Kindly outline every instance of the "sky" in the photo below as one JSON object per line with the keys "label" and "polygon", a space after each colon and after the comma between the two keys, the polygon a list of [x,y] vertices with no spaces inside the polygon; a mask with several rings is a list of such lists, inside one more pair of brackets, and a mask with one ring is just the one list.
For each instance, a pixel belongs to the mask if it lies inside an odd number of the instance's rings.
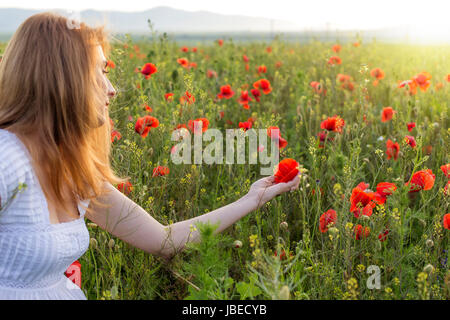
{"label": "sky", "polygon": [[450,10],[450,1],[446,0],[310,0],[258,0],[161,0],[103,1],[81,0],[63,2],[59,0],[1,0],[0,7],[7,7],[41,9],[62,9],[78,11],[89,9],[117,11],[142,11],[159,6],[166,6],[189,11],[196,11],[200,10],[226,14],[234,14],[279,19],[294,22],[302,29],[306,28],[323,27],[327,24],[334,29],[358,29],[363,30],[397,26],[405,26],[422,33],[433,33],[450,35],[450,20],[447,15]]}

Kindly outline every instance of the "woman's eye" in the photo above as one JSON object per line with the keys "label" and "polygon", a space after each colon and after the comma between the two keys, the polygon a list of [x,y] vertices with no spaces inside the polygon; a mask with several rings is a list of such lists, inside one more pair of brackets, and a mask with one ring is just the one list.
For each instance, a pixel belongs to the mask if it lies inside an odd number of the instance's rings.
{"label": "woman's eye", "polygon": [[109,71],[105,70],[103,70],[103,73],[109,73]]}

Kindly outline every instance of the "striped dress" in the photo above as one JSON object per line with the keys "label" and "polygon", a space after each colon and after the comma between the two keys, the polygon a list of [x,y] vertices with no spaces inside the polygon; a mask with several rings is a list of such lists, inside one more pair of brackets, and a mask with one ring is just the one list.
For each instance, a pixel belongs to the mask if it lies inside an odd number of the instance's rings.
{"label": "striped dress", "polygon": [[89,244],[89,235],[84,219],[85,209],[89,205],[89,201],[78,201],[79,219],[57,224],[51,224],[46,199],[39,181],[31,164],[32,159],[26,147],[15,134],[4,129],[0,129],[0,299],[86,299],[84,292],[63,274],[71,264],[86,252]]}

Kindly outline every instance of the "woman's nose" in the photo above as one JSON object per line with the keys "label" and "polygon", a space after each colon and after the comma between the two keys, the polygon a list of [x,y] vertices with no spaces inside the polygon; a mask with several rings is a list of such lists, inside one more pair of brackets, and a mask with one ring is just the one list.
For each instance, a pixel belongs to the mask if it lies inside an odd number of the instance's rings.
{"label": "woman's nose", "polygon": [[109,97],[113,97],[115,96],[117,92],[116,91],[110,82],[108,80],[108,95]]}

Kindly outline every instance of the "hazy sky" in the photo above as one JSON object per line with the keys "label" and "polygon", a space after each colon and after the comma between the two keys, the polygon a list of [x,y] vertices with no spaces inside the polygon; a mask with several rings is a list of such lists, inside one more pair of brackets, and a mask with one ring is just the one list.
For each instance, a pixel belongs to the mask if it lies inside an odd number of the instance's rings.
{"label": "hazy sky", "polygon": [[2,0],[0,7],[16,7],[23,8],[80,10],[89,9],[123,11],[141,11],[158,6],[166,6],[191,11],[202,10],[225,14],[236,14],[281,19],[294,22],[302,28],[306,27],[323,26],[329,22],[333,28],[347,28],[368,29],[389,26],[408,25],[417,30],[437,31],[441,33],[445,30],[450,30],[450,20],[448,16],[450,9],[450,1],[446,0],[339,0],[270,0],[219,0],[159,0],[103,1],[81,0],[72,1],[48,0]]}

